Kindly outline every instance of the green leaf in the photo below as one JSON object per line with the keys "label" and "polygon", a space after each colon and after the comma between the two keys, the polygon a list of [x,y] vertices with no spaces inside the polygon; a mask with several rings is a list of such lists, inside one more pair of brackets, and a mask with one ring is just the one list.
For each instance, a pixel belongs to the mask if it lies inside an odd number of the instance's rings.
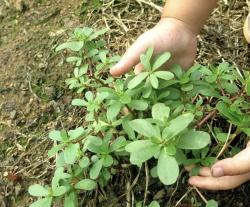
{"label": "green leaf", "polygon": [[82,48],[84,44],[84,42],[82,41],[70,41],[72,42],[67,42],[60,45],[56,48],[56,52],[63,49],[67,49],[66,48],[71,50],[74,51],[80,51]]}
{"label": "green leaf", "polygon": [[47,198],[40,199],[30,205],[30,207],[50,207],[52,202],[52,197],[45,197]]}
{"label": "green leaf", "polygon": [[126,145],[125,150],[128,152],[137,152],[144,148],[144,147],[147,148],[156,145],[149,140],[137,140],[135,141],[134,141]]}
{"label": "green leaf", "polygon": [[250,95],[250,78],[249,76],[246,80],[245,89],[246,92],[249,97]]}
{"label": "green leaf", "polygon": [[235,112],[231,111],[229,105],[221,101],[217,103],[216,107],[219,112],[220,112],[220,114],[228,119],[233,123],[236,125],[241,125],[243,118],[243,116],[239,115]]}
{"label": "green leaf", "polygon": [[122,124],[122,126],[125,132],[126,132],[130,139],[134,140],[135,138],[135,133],[131,126],[130,127],[129,121],[130,123],[129,119],[125,118],[124,117]]}
{"label": "green leaf", "polygon": [[59,187],[59,183],[61,179],[66,179],[71,177],[71,175],[67,173],[64,172],[64,167],[57,167],[57,168],[52,179],[51,186],[53,191],[57,188]]}
{"label": "green leaf", "polygon": [[91,168],[89,174],[91,179],[96,179],[98,177],[103,166],[103,159],[99,159],[101,160],[96,161],[92,167]]}
{"label": "green leaf", "polygon": [[134,129],[137,132],[142,135],[146,137],[160,137],[160,133],[158,129],[152,125],[149,121],[142,119],[136,119],[132,121],[130,121],[130,127]]}
{"label": "green leaf", "polygon": [[87,91],[85,94],[85,96],[88,102],[93,101],[94,97],[92,92],[91,91]]}
{"label": "green leaf", "polygon": [[185,84],[181,86],[181,90],[187,92],[187,91],[191,91],[193,88],[194,87],[193,84],[189,83],[187,84]]}
{"label": "green leaf", "polygon": [[158,177],[157,172],[157,166],[153,167],[150,171],[150,175],[154,178],[157,178]]}
{"label": "green leaf", "polygon": [[160,120],[158,121],[163,121],[163,122],[168,119],[170,111],[170,108],[166,106],[164,105],[166,104],[160,103],[155,103],[157,104],[153,105],[152,110],[152,115],[153,119]]}
{"label": "green leaf", "polygon": [[159,83],[157,78],[155,74],[153,74],[155,73],[151,74],[149,78],[150,78],[150,82],[153,88],[157,89],[159,87]]}
{"label": "green leaf", "polygon": [[100,36],[106,33],[109,29],[108,28],[104,28],[104,29],[99,30],[93,33],[89,38],[90,41],[95,39]]}
{"label": "green leaf", "polygon": [[148,48],[145,54],[149,61],[150,61],[151,57],[152,58],[154,50],[154,47],[152,46]]}
{"label": "green leaf", "polygon": [[64,148],[65,144],[63,143],[58,145],[57,145],[52,148],[48,151],[47,155],[50,157],[54,155],[60,150]]}
{"label": "green leaf", "polygon": [[115,63],[121,60],[121,57],[119,56],[114,56],[109,59],[109,63]]}
{"label": "green leaf", "polygon": [[69,138],[70,136],[69,140],[73,140],[79,138],[82,134],[83,136],[84,130],[84,128],[83,127],[79,127],[73,130],[71,130],[68,132]]}
{"label": "green leaf", "polygon": [[229,63],[227,62],[223,62],[219,64],[218,69],[220,72],[224,72],[228,71],[229,67]]}
{"label": "green leaf", "polygon": [[67,187],[63,186],[58,186],[60,187],[55,187],[57,188],[53,189],[53,196],[58,197],[56,196],[60,196],[66,193],[67,191]]}
{"label": "green leaf", "polygon": [[225,82],[224,84],[223,82],[223,87],[228,93],[233,94],[238,92],[239,90],[238,86],[234,83]]}
{"label": "green leaf", "polygon": [[218,203],[214,200],[209,200],[207,204],[206,203],[206,207],[218,207]]}
{"label": "green leaf", "polygon": [[228,133],[220,133],[216,134],[216,137],[220,142],[225,143],[227,139],[228,135]]}
{"label": "green leaf", "polygon": [[107,111],[107,119],[110,121],[117,116],[121,109],[122,105],[119,101],[114,101],[116,102],[113,102],[111,106],[110,105]]}
{"label": "green leaf", "polygon": [[75,193],[76,192],[70,192],[70,194],[68,194],[65,196],[64,203],[64,207],[75,207],[79,206],[77,204],[77,197]]}
{"label": "green leaf", "polygon": [[63,141],[63,139],[61,135],[61,131],[57,130],[54,130],[49,133],[49,138],[56,141]]}
{"label": "green leaf", "polygon": [[48,190],[42,186],[38,184],[33,184],[35,185],[30,186],[28,190],[29,194],[33,196],[40,196],[38,197],[43,196],[48,196],[49,194]]}
{"label": "green leaf", "polygon": [[110,167],[112,165],[114,161],[112,156],[110,155],[107,155],[103,156],[103,167]]}
{"label": "green leaf", "polygon": [[84,157],[80,160],[79,164],[81,168],[85,168],[89,166],[90,162],[88,157]]}
{"label": "green leaf", "polygon": [[175,157],[178,164],[181,165],[187,160],[186,156],[183,151],[183,150],[177,148],[176,150]]}
{"label": "green leaf", "polygon": [[186,132],[182,135],[180,137],[176,145],[178,148],[185,149],[193,149],[191,150],[201,149],[205,147],[209,144],[210,144],[210,136],[208,133],[201,131],[190,131]]}
{"label": "green leaf", "polygon": [[147,109],[148,108],[148,104],[147,101],[141,100],[132,100],[130,104],[128,105],[131,107],[136,110],[141,111],[143,111]]}
{"label": "green leaf", "polygon": [[153,143],[149,140],[138,140],[128,144],[125,148],[125,150],[131,153],[130,156],[130,162],[133,164],[139,165],[154,156],[160,149],[160,145]]}
{"label": "green leaf", "polygon": [[73,99],[72,101],[72,105],[75,106],[86,106],[86,101],[85,101],[82,99]]}
{"label": "green leaf", "polygon": [[171,69],[171,70],[175,75],[179,80],[183,74],[183,71],[181,67],[179,66],[181,65],[174,64]]}
{"label": "green leaf", "polygon": [[87,137],[89,142],[90,143],[96,146],[101,146],[102,144],[102,139],[96,136],[93,136],[91,135]]}
{"label": "green leaf", "polygon": [[218,77],[218,75],[217,74],[213,74],[208,76],[204,79],[209,83],[213,83],[216,82],[216,81]]}
{"label": "green leaf", "polygon": [[68,57],[66,58],[66,62],[75,62],[80,61],[83,59],[81,57],[71,56],[73,57]]}
{"label": "green leaf", "polygon": [[98,49],[92,49],[88,51],[87,56],[89,58],[90,58],[98,54]]}
{"label": "green leaf", "polygon": [[79,76],[81,76],[87,73],[89,65],[88,64],[84,64],[81,68],[80,66],[79,72]]}
{"label": "green leaf", "polygon": [[174,78],[174,74],[168,71],[158,71],[154,72],[154,73],[158,78],[166,80],[170,80]]}
{"label": "green leaf", "polygon": [[[242,128],[241,130],[248,136],[250,136],[250,128]],[[217,138],[219,139],[218,136]]]}
{"label": "green leaf", "polygon": [[132,89],[139,85],[148,75],[150,73],[146,72],[141,72],[143,73],[140,73],[137,75],[131,80],[130,81],[128,84],[128,89]]}
{"label": "green leaf", "polygon": [[111,144],[110,146],[110,150],[112,151],[116,151],[122,148],[126,145],[127,142],[125,138],[121,136],[121,137],[116,138]]}
{"label": "green leaf", "polygon": [[143,53],[140,57],[140,59],[141,63],[146,71],[150,71],[151,69],[150,59],[144,54]]}
{"label": "green leaf", "polygon": [[156,201],[152,201],[148,207],[160,207],[159,203]]}
{"label": "green leaf", "polygon": [[149,76],[146,80],[146,84],[145,82],[143,89],[145,89],[143,91],[143,95],[142,93],[143,98],[149,98],[152,93],[152,87],[150,83]]}
{"label": "green leaf", "polygon": [[171,156],[175,155],[177,150],[176,151],[176,147],[175,144],[170,144],[166,146],[165,149],[167,154]]}
{"label": "green leaf", "polygon": [[82,180],[77,183],[76,183],[74,187],[77,189],[85,190],[87,191],[91,191],[95,189],[96,189],[97,185],[98,184],[94,181],[90,179],[84,179]]}
{"label": "green leaf", "polygon": [[163,184],[168,185],[175,183],[179,175],[179,168],[178,164],[176,160],[173,156],[169,156],[165,150],[166,149],[162,149],[159,156],[157,166],[157,173],[160,180]]}
{"label": "green leaf", "polygon": [[99,56],[100,58],[102,63],[106,63],[107,57],[106,56],[106,52],[105,51],[101,51],[99,52]]}
{"label": "green leaf", "polygon": [[120,98],[120,102],[124,104],[129,104],[131,101],[131,96],[128,94],[125,93],[121,95]]}
{"label": "green leaf", "polygon": [[153,71],[159,69],[162,65],[168,61],[171,56],[172,55],[168,52],[166,52],[158,56],[154,62],[152,67]]}
{"label": "green leaf", "polygon": [[78,143],[74,144],[71,143],[65,148],[64,153],[64,159],[67,164],[74,164],[74,162],[75,162],[78,155],[78,151],[80,147],[80,145]]}
{"label": "green leaf", "polygon": [[187,128],[189,124],[193,121],[194,117],[194,115],[190,113],[185,113],[170,121],[169,126],[166,127],[163,131],[162,136],[165,138],[170,139],[174,137]]}

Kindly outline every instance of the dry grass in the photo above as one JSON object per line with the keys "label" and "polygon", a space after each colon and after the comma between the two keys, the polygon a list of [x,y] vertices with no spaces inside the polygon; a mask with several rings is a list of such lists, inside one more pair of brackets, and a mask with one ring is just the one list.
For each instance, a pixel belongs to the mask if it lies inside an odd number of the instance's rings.
{"label": "dry grass", "polygon": [[[233,0],[231,1],[221,1],[206,24],[198,37],[199,43],[197,55],[197,62],[205,64],[218,63],[223,60],[227,60],[242,69],[249,69],[250,64],[249,59],[249,46],[244,38],[242,29],[244,21],[248,13],[248,8],[246,0]],[[144,1],[140,0],[132,1],[117,1],[111,0],[106,2],[99,11],[91,13],[88,18],[88,23],[98,26],[105,26],[110,28],[109,47],[121,55],[138,36],[148,29],[154,26],[160,18],[160,6],[164,5],[159,1]]]}

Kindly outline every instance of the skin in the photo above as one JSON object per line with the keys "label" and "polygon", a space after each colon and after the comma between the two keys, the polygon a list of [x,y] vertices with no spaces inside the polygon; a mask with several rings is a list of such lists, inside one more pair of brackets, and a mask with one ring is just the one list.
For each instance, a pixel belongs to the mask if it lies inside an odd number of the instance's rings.
{"label": "skin", "polygon": [[[141,72],[143,68],[139,61],[140,55],[145,52],[148,47],[153,46],[155,50],[154,53],[155,55],[162,52],[169,51],[172,55],[171,62],[166,65],[166,70],[172,63],[177,63],[181,65],[183,69],[187,69],[192,65],[196,55],[197,45],[197,35],[205,23],[211,13],[216,6],[218,0],[211,0],[207,1],[201,0],[185,0],[185,4],[182,0],[168,0],[165,6],[160,22],[153,28],[147,31],[139,37],[125,53],[119,63],[110,70],[111,75],[116,76],[122,75],[134,68],[136,73]],[[250,180],[250,142],[244,151],[242,151],[234,157],[221,160],[216,163],[210,168],[201,168],[199,176],[194,176],[189,179],[189,184],[203,189],[214,190],[226,190],[238,187],[243,183]],[[250,42],[250,16],[249,14],[244,26],[244,34],[247,41]]]}
{"label": "skin", "polygon": [[250,179],[250,141],[246,148],[238,154],[231,158],[227,158],[219,161],[212,166],[211,168],[205,167],[200,170],[199,176],[194,176],[189,179],[189,184],[196,186],[203,189],[214,190],[227,190],[235,188],[239,186]]}

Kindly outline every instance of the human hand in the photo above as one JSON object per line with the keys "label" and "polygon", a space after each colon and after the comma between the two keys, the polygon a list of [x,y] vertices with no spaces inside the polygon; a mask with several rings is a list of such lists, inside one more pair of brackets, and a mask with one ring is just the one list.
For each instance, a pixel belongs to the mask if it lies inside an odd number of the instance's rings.
{"label": "human hand", "polygon": [[250,143],[249,141],[246,148],[238,154],[231,158],[224,159],[219,161],[214,164],[211,168],[205,167],[200,170],[199,176],[194,176],[189,179],[189,184],[203,189],[212,190],[227,190],[235,188],[246,182],[250,179]]}
{"label": "human hand", "polygon": [[196,35],[189,28],[187,24],[177,19],[173,18],[162,18],[158,24],[153,28],[142,34],[126,52],[122,58],[109,72],[114,76],[119,76],[126,73],[130,70],[135,66],[135,72],[137,73],[143,70],[143,66],[140,64],[138,64],[140,59],[140,55],[146,51],[148,47],[153,46],[155,55],[167,51],[171,52],[172,57],[166,66],[170,66],[172,64],[177,63],[181,65],[185,69],[190,67],[195,59],[197,46],[197,40]]}

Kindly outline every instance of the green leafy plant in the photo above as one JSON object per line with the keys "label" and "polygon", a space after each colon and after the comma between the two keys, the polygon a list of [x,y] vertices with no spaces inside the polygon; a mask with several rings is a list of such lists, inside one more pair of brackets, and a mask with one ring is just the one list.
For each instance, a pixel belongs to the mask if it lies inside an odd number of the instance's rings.
{"label": "green leafy plant", "polygon": [[[227,144],[237,137],[250,134],[249,122],[250,118],[246,113],[250,107],[248,99],[250,92],[248,73],[243,74],[228,64],[224,62],[217,66],[209,66],[195,65],[185,72],[176,64],[167,71],[162,71],[163,66],[171,56],[168,52],[153,57],[153,47],[149,48],[140,58],[145,70],[138,75],[130,74],[123,78],[115,79],[107,75],[107,70],[119,60],[119,56],[112,56],[105,47],[105,43],[100,37],[105,33],[106,29],[97,31],[87,27],[76,29],[68,41],[57,47],[56,51],[67,49],[70,56],[65,60],[74,66],[73,75],[65,81],[71,90],[78,92],[78,98],[72,100],[72,105],[86,111],[84,123],[74,129],[52,130],[48,137],[54,141],[54,145],[48,152],[49,156],[56,156],[56,170],[50,186],[42,186],[38,184],[30,186],[29,194],[41,198],[30,206],[35,207],[49,207],[55,199],[64,199],[64,207],[78,207],[78,195],[83,192],[95,190],[99,187],[104,187],[117,172],[123,162],[140,167],[145,163],[150,167],[151,177],[158,178],[163,185],[170,185],[175,183],[180,175],[180,169],[187,165],[195,165],[190,174],[197,174],[201,166],[211,166],[222,153],[223,145]],[[213,116],[225,122],[224,126],[210,124],[205,125]],[[159,203],[152,201],[149,207],[158,207]],[[217,206],[214,200],[208,202],[207,206]],[[234,125],[233,131],[228,127]]]}

